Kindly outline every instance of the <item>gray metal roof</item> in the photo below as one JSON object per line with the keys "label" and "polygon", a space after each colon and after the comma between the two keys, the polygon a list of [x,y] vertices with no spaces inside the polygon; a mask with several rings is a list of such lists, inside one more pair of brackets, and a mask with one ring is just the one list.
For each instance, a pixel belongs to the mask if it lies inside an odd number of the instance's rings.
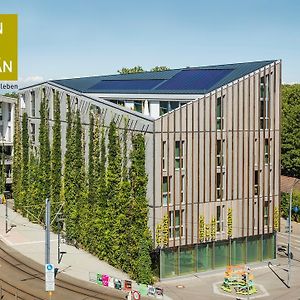
{"label": "gray metal roof", "polygon": [[106,93],[139,94],[204,94],[216,89],[246,75],[274,62],[276,60],[270,60],[266,61],[261,61],[220,65],[196,67],[170,70],[158,72],[145,72],[130,74],[123,74],[100,76],[55,80],[49,81],[83,93]]}

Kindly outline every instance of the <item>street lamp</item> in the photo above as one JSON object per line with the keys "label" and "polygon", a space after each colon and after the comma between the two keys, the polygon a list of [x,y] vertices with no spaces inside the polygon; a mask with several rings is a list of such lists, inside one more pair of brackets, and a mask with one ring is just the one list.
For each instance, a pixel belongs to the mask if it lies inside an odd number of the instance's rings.
{"label": "street lamp", "polygon": [[290,193],[289,210],[289,227],[288,244],[288,276],[287,285],[290,287],[291,267],[291,223],[292,205],[292,196],[294,187],[300,180],[300,179],[295,179],[295,180],[291,188]]}

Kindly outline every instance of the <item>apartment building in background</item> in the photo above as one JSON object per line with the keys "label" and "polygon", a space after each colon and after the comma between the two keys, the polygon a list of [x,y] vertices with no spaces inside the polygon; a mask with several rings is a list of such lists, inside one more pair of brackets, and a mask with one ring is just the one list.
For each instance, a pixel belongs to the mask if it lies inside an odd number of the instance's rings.
{"label": "apartment building in background", "polygon": [[0,94],[0,159],[2,165],[2,157],[4,156],[5,169],[6,175],[6,191],[11,191],[12,177],[12,154],[13,144],[14,122],[14,111],[16,103],[17,102],[15,98],[7,97]]}
{"label": "apartment building in background", "polygon": [[[53,104],[54,94],[58,91],[61,102],[62,134],[62,147],[65,152],[66,116],[66,101],[70,98],[72,106],[79,109],[85,129],[86,147],[88,147],[88,126],[90,109],[98,109],[106,127],[113,119],[122,132],[127,119],[130,132],[144,132],[146,143],[146,170],[148,175],[149,227],[152,232],[153,242],[160,255],[160,278],[166,278],[209,270],[231,264],[237,264],[258,261],[275,257],[276,233],[280,196],[280,112],[281,60],[262,61],[170,70],[159,72],[146,72],[133,74],[101,76],[57,80],[53,80],[21,89],[19,93],[29,117],[30,141],[38,147],[39,119],[39,109],[41,97],[45,96],[49,103],[50,127],[53,123]],[[164,231],[168,241],[163,244],[157,240],[161,226],[167,226]]]}

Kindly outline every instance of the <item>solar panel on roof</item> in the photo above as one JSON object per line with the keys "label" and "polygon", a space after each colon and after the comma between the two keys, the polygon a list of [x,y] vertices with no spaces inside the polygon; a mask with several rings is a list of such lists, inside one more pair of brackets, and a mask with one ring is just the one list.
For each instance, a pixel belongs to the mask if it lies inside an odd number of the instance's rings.
{"label": "solar panel on roof", "polygon": [[113,91],[124,90],[148,90],[153,88],[164,81],[165,80],[104,80],[99,82],[90,88],[88,89],[91,90],[109,90]]}
{"label": "solar panel on roof", "polygon": [[157,90],[204,90],[208,89],[230,73],[233,69],[189,69],[187,70],[183,70],[172,78],[159,86]]}

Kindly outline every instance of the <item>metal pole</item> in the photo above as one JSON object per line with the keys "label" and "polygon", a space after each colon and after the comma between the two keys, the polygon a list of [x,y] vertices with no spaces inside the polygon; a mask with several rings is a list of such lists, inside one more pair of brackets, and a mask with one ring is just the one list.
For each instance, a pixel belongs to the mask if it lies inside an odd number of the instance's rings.
{"label": "metal pole", "polygon": [[8,206],[7,199],[5,199],[6,211],[6,235],[8,232]]}
{"label": "metal pole", "polygon": [[287,284],[290,288],[291,272],[291,224],[292,206],[292,199],[293,189],[295,185],[296,185],[298,181],[299,183],[299,179],[296,179],[293,184],[290,191],[289,211],[289,227],[288,244],[288,277]]}
{"label": "metal pole", "polygon": [[58,263],[60,263],[60,222],[58,218],[58,217],[57,215],[57,219],[58,233]]}
{"label": "metal pole", "polygon": [[293,188],[292,186],[290,193],[289,210],[289,226],[288,243],[288,278],[287,283],[290,288],[290,278],[291,260],[291,220],[292,202],[292,196]]}
{"label": "metal pole", "polygon": [[48,198],[46,198],[46,204],[45,221],[45,264],[49,264],[50,262],[50,199]]}

